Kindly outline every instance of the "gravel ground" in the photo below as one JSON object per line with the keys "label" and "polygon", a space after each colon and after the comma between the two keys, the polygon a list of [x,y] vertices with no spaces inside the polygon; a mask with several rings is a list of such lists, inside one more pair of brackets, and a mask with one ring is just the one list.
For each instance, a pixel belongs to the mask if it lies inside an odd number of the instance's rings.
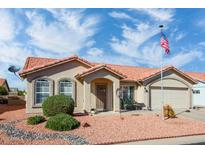
{"label": "gravel ground", "polygon": [[22,129],[19,129],[15,127],[15,124],[19,122],[20,121],[12,121],[12,122],[1,124],[0,125],[0,130],[6,133],[11,140],[19,139],[22,140],[27,140],[31,141],[38,140],[53,140],[58,139],[66,141],[69,143],[77,145],[88,144],[88,142],[86,142],[86,140],[76,135],[72,135],[70,134],[64,135],[56,133],[49,134],[26,131]]}
{"label": "gravel ground", "polygon": [[[0,121],[0,129],[3,133],[1,138],[0,143],[4,144],[3,141],[6,142],[5,135],[10,136],[10,144],[12,144],[12,140],[20,140],[19,142],[23,140],[25,144],[42,144],[46,144],[46,141],[51,140],[53,141],[49,144],[58,144],[59,140],[64,143],[65,140],[69,144],[108,144],[121,143],[131,141],[139,141],[153,139],[165,138],[205,134],[205,122],[197,121],[192,119],[181,117],[173,119],[162,121],[160,116],[159,117],[154,114],[142,114],[138,116],[129,114],[123,115],[122,114],[123,120],[121,119],[119,115],[115,115],[83,116],[76,116],[75,118],[81,122],[81,124],[86,122],[90,124],[90,127],[85,128],[81,126],[77,129],[69,131],[63,132],[58,132],[54,131],[44,128],[46,122],[33,126],[27,125],[25,120],[27,115],[25,113],[25,109],[19,109],[6,112],[0,115],[0,119],[4,119]],[[14,121],[17,120],[15,123],[10,123],[10,121]]]}

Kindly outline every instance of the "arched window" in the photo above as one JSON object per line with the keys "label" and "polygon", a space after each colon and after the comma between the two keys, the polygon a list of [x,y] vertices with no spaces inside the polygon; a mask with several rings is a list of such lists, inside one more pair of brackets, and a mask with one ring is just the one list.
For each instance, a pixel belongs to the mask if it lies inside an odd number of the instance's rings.
{"label": "arched window", "polygon": [[73,86],[72,81],[65,79],[64,80],[60,80],[59,83],[59,93],[60,95],[64,95],[73,97]]}
{"label": "arched window", "polygon": [[43,103],[43,102],[46,98],[50,96],[50,84],[48,80],[44,79],[38,79],[40,80],[36,80],[35,85],[35,104],[39,104]]}

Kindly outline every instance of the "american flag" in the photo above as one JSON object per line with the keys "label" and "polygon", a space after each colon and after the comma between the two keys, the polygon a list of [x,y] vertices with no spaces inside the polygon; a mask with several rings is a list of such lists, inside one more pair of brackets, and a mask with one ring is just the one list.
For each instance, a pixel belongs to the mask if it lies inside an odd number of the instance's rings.
{"label": "american flag", "polygon": [[167,38],[163,32],[161,32],[161,40],[160,41],[161,47],[165,49],[166,54],[169,54],[170,52],[169,43]]}

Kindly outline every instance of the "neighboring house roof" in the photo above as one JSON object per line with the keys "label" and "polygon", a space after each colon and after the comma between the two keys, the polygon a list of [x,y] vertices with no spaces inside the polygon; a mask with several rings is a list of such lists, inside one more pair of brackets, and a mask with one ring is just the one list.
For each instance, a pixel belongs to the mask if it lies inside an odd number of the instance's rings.
{"label": "neighboring house roof", "polygon": [[[31,57],[27,58],[26,63],[23,69],[19,74],[21,77],[25,78],[27,74],[29,74],[35,72],[55,66],[66,63],[70,61],[76,60],[90,67],[85,71],[75,76],[79,78],[96,71],[100,69],[105,69],[112,72],[112,73],[116,74],[122,78],[121,80],[124,81],[141,81],[159,74],[161,69],[157,68],[147,68],[134,66],[118,65],[113,64],[97,63],[93,63],[86,60],[82,58],[80,58],[74,55],[74,56],[69,57],[61,59],[41,58],[35,57]],[[205,81],[205,73],[189,72],[183,72],[179,70],[172,66],[169,66],[162,69],[165,71],[172,69],[173,69],[181,74],[195,83],[198,79]]]}
{"label": "neighboring house roof", "polygon": [[77,78],[83,78],[83,77],[88,75],[94,72],[104,69],[120,77],[121,78],[126,78],[126,76],[120,72],[104,64],[103,65],[101,64],[99,65],[95,65],[97,66],[92,67],[89,69],[88,69],[85,71],[81,73],[76,75]]}
{"label": "neighboring house roof", "polygon": [[5,79],[1,78],[0,79],[0,86],[3,86],[6,81]]}
{"label": "neighboring house roof", "polygon": [[3,86],[5,83],[8,89],[8,91],[9,89],[10,91],[9,86],[6,79],[0,78],[0,86]]}

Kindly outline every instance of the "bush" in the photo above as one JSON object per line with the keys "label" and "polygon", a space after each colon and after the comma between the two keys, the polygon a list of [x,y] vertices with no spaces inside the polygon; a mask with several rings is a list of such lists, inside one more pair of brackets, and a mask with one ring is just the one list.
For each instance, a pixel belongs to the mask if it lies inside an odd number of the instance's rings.
{"label": "bush", "polygon": [[125,107],[126,110],[136,110],[136,105],[134,104],[126,104]]}
{"label": "bush", "polygon": [[127,99],[129,98],[126,99],[122,99],[121,102],[121,109],[132,110],[136,110],[136,108],[135,101],[132,99]]}
{"label": "bush", "polygon": [[172,118],[176,118],[176,115],[173,109],[170,105],[166,105],[164,106],[163,107],[164,113],[164,117]]}
{"label": "bush", "polygon": [[31,125],[35,125],[43,122],[47,120],[42,116],[38,115],[35,116],[31,117],[30,116],[27,120],[27,124]]}
{"label": "bush", "polygon": [[65,131],[74,129],[79,127],[80,126],[80,122],[78,121],[70,115],[64,113],[60,113],[56,115],[49,118],[47,122],[45,127],[49,129],[50,129],[58,131]]}
{"label": "bush", "polygon": [[51,116],[53,116],[59,113],[66,113],[72,115],[74,110],[74,101],[71,97],[62,95],[55,95],[57,96],[52,96],[47,98],[44,102],[42,106],[43,112],[44,115],[48,117]]}
{"label": "bush", "polygon": [[18,96],[25,96],[26,92],[25,90],[21,91],[23,90],[18,90]]}
{"label": "bush", "polygon": [[8,93],[5,87],[1,86],[0,87],[0,95],[8,95]]}

